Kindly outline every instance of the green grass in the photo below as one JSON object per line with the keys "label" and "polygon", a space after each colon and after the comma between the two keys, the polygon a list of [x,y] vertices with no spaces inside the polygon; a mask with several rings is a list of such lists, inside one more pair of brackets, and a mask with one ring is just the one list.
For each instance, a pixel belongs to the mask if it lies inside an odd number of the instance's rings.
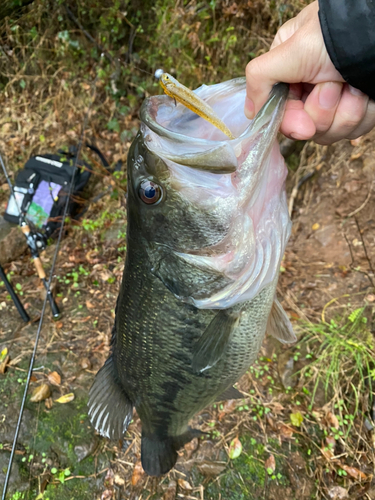
{"label": "green grass", "polygon": [[[343,318],[331,319],[329,323],[324,322],[306,325],[303,328],[304,335],[301,343],[306,349],[307,365],[302,369],[301,374],[306,380],[305,386],[309,386],[311,393],[311,401],[309,409],[312,409],[318,388],[323,387],[327,400],[332,400],[340,418],[351,422],[361,410],[362,395],[368,391],[371,399],[375,376],[374,362],[375,356],[375,347],[373,337],[367,326],[366,305],[355,310]],[[345,419],[344,414],[352,416]]]}

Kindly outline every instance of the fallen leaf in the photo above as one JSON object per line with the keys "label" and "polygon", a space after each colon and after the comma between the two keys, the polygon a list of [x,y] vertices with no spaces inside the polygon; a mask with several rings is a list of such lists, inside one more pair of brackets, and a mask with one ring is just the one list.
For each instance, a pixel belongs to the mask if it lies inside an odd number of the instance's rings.
{"label": "fallen leaf", "polygon": [[334,454],[332,450],[327,447],[322,447],[321,450],[322,455],[329,461],[333,458]]}
{"label": "fallen leaf", "polygon": [[86,300],[86,307],[89,309],[95,309],[93,308],[97,307],[88,300]]}
{"label": "fallen leaf", "polygon": [[199,443],[198,438],[194,438],[194,439],[186,444],[185,445],[184,447],[187,453],[187,457],[188,459],[192,457],[193,452],[197,450],[198,446]]}
{"label": "fallen leaf", "polygon": [[61,382],[61,376],[55,371],[50,373],[49,373],[47,377],[49,382],[53,385],[58,386],[60,386]]}
{"label": "fallen leaf", "polygon": [[74,393],[68,393],[55,400],[55,402],[62,404],[68,403],[74,400],[75,396],[74,397]]}
{"label": "fallen leaf", "polygon": [[110,500],[113,496],[113,491],[109,489],[106,489],[102,494],[100,498],[100,500]]}
{"label": "fallen leaf", "polygon": [[293,432],[294,432],[292,428],[282,423],[278,425],[278,430],[282,439],[291,439],[293,436]]}
{"label": "fallen leaf", "polygon": [[238,458],[241,454],[242,450],[242,444],[238,438],[236,436],[231,442],[228,455],[229,455],[229,458],[232,459]]}
{"label": "fallen leaf", "polygon": [[276,464],[274,455],[272,454],[271,453],[269,457],[266,461],[265,464],[265,468],[268,474],[270,475],[274,472],[276,468]]}
{"label": "fallen leaf", "polygon": [[1,351],[0,356],[0,362],[3,362],[4,361],[8,354],[8,350],[9,349],[5,348]]}
{"label": "fallen leaf", "polygon": [[63,327],[63,323],[64,322],[60,321],[55,324],[57,325],[55,325],[57,329],[61,329]]}
{"label": "fallen leaf", "polygon": [[354,467],[346,466],[348,465],[343,465],[341,468],[350,476],[355,479],[360,481],[362,480],[366,480],[368,476],[358,469]]}
{"label": "fallen leaf", "polygon": [[329,436],[327,437],[326,438],[326,442],[330,450],[334,450],[336,445],[336,441],[334,437],[333,436]]}
{"label": "fallen leaf", "polygon": [[135,465],[133,472],[131,481],[132,485],[132,486],[136,486],[140,480],[145,474],[144,470],[142,466],[141,461],[138,461]]}
{"label": "fallen leaf", "polygon": [[304,418],[302,414],[299,412],[295,412],[290,415],[290,419],[293,426],[299,427],[302,423]]}
{"label": "fallen leaf", "polygon": [[125,480],[122,478],[117,474],[115,474],[114,479],[114,483],[118,486],[124,486],[125,484]]}
{"label": "fallen leaf", "polygon": [[90,369],[92,366],[91,361],[86,357],[85,357],[80,360],[80,365],[82,369]]}
{"label": "fallen leaf", "polygon": [[4,374],[8,365],[10,360],[10,356],[8,354],[0,364],[0,374]]}
{"label": "fallen leaf", "polygon": [[333,486],[335,487],[330,488],[328,492],[329,497],[333,500],[343,500],[348,498],[348,490],[345,489],[345,488],[338,486]]}
{"label": "fallen leaf", "polygon": [[327,412],[326,418],[330,426],[336,428],[334,429],[339,429],[340,426],[337,417],[331,412]]}
{"label": "fallen leaf", "polygon": [[189,490],[189,491],[193,489],[189,482],[183,479],[178,479],[178,484],[182,489]]}
{"label": "fallen leaf", "polygon": [[50,396],[51,392],[50,387],[48,384],[43,383],[34,389],[30,398],[30,402],[38,402],[42,401],[46,399]]}
{"label": "fallen leaf", "polygon": [[172,480],[171,482],[170,480],[168,487],[163,496],[163,500],[174,500],[176,499],[177,489],[177,485],[176,481]]}
{"label": "fallen leaf", "polygon": [[199,470],[203,475],[217,478],[221,473],[225,470],[226,466],[225,462],[214,462],[204,461],[199,463],[198,468]]}

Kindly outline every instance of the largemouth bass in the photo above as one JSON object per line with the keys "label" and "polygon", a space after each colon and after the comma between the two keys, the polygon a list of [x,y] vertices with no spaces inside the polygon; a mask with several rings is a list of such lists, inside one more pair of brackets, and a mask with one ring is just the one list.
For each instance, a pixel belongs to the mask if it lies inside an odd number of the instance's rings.
{"label": "largemouth bass", "polygon": [[275,85],[268,101],[252,122],[242,115],[246,90],[245,79],[237,79],[217,85],[200,87],[195,93],[210,105],[237,137],[233,140],[224,139],[221,132],[180,104],[175,105],[166,95],[146,98],[141,110],[141,127],[128,154],[127,253],[123,279],[116,309],[111,355],[97,374],[90,392],[89,411],[91,422],[101,434],[112,439],[122,438],[136,408],[142,423],[141,455],[143,468],[149,475],[158,476],[168,472],[176,462],[178,449],[201,432],[189,428],[189,420],[209,404],[227,398],[242,397],[233,386],[255,360],[266,331],[284,342],[295,341],[290,321],[275,296],[280,264],[291,228],[284,185],[287,171],[276,140],[288,92],[286,84]]}

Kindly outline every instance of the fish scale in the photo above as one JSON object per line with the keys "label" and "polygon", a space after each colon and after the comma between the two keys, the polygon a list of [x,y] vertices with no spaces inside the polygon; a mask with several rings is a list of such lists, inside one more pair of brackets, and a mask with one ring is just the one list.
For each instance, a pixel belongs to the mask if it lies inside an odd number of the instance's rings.
{"label": "fish scale", "polygon": [[[280,263],[290,231],[284,184],[286,169],[275,142],[285,103],[287,87],[282,85],[275,88],[267,103],[251,124],[244,122],[237,139],[223,142],[221,132],[203,141],[187,134],[193,120],[181,107],[170,107],[167,96],[154,97],[145,101],[141,111],[142,126],[128,154],[127,253],[121,288],[117,303],[110,356],[95,378],[88,403],[91,422],[101,434],[112,439],[121,439],[136,409],[142,423],[141,457],[144,470],[155,477],[164,474],[174,466],[179,448],[202,432],[189,427],[189,421],[200,411],[215,401],[243,396],[233,386],[256,359],[266,331],[285,342],[293,342],[295,338],[291,325],[275,296]],[[245,84],[237,80],[199,89],[203,97],[207,94],[223,100],[223,108],[227,114],[226,100],[244,99]],[[197,118],[194,130],[205,134],[204,120]],[[160,109],[163,126],[158,123]]]}

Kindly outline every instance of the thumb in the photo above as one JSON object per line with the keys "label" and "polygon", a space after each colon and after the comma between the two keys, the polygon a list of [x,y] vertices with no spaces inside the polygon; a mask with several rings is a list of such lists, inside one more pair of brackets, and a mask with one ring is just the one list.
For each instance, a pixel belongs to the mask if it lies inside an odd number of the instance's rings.
{"label": "thumb", "polygon": [[306,53],[297,41],[294,35],[283,43],[274,48],[270,51],[256,58],[249,62],[246,68],[247,95],[245,103],[245,114],[249,120],[253,118],[267,100],[274,84],[279,82],[292,83],[308,82],[310,75],[306,75]]}

